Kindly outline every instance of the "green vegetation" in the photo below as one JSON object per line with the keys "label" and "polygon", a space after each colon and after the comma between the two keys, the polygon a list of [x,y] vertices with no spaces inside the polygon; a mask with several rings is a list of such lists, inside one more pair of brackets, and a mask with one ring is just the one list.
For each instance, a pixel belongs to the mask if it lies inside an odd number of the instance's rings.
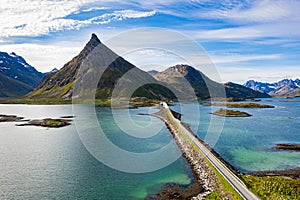
{"label": "green vegetation", "polygon": [[[72,99],[51,98],[47,99],[48,98],[16,98],[14,99],[0,99],[0,103],[3,104],[25,104],[42,105],[63,104],[70,104],[72,103]],[[117,103],[119,102],[114,102],[114,105],[119,108],[133,108],[150,106],[154,106],[160,103],[160,101],[158,100],[153,100],[145,98],[133,98],[129,101],[130,105],[125,106],[120,104]],[[110,107],[111,105],[111,100],[109,99],[96,99],[94,100],[80,101],[80,103],[85,104],[94,104],[97,106]]]}
{"label": "green vegetation", "polygon": [[212,113],[211,114],[219,116],[230,117],[249,117],[253,115],[247,114],[249,113],[233,110],[231,110],[223,109],[222,108]]}
{"label": "green vegetation", "polygon": [[205,197],[205,200],[222,200],[222,199],[219,193],[215,192],[213,192],[211,193]]}
{"label": "green vegetation", "polygon": [[223,97],[212,97],[214,98],[209,98],[206,100],[221,102],[238,102],[245,101],[245,98],[231,97],[221,98]]}
{"label": "green vegetation", "polygon": [[[221,184],[221,188],[217,188],[220,190],[212,192],[212,196],[208,197],[212,199],[214,199],[212,198],[218,196],[220,197],[225,196],[232,200],[242,200],[242,198],[230,184],[218,171],[210,162],[206,157],[195,144],[195,143],[191,141],[189,137],[178,127],[176,123],[173,123],[178,129],[182,135],[191,145],[197,152],[201,154],[206,162],[216,175],[218,178]],[[171,116],[170,116],[168,112],[166,112],[170,120],[173,121]]]}
{"label": "green vegetation", "polygon": [[59,99],[68,93],[73,87],[75,83],[75,81],[73,81],[63,86],[59,87],[52,87],[51,89],[47,90],[43,89],[39,89],[35,90],[29,94],[30,97],[37,98],[43,97],[44,98],[48,96],[50,96],[52,97],[48,99],[52,99],[55,98]]}
{"label": "green vegetation", "polygon": [[232,108],[274,108],[274,106],[262,104],[252,103],[214,103],[210,104],[206,104],[204,105],[213,106],[222,106]]}
{"label": "green vegetation", "polygon": [[43,105],[60,104],[71,104],[72,102],[72,100],[70,99],[50,99],[44,98],[40,99],[24,98],[16,98],[14,99],[0,99],[0,103],[3,104],[28,104]]}
{"label": "green vegetation", "polygon": [[37,120],[31,120],[27,123],[23,124],[17,124],[17,126],[36,126],[52,128],[58,128],[70,125],[71,120],[63,119],[57,119],[45,118],[47,119]]}
{"label": "green vegetation", "polygon": [[197,152],[201,153],[204,158],[206,162],[214,172],[218,178],[221,183],[222,187],[222,194],[217,193],[221,196],[225,196],[230,198],[228,199],[237,200],[241,200],[242,198],[237,192],[230,184],[218,171],[210,162],[205,156],[206,155],[203,155],[195,144],[192,144],[193,148],[196,149]]}
{"label": "green vegetation", "polygon": [[46,122],[47,127],[48,126],[55,127],[63,125],[63,122],[54,120],[50,120]]}
{"label": "green vegetation", "polygon": [[290,179],[292,178],[276,177],[272,177],[266,176],[268,177],[250,176],[243,176],[243,178],[248,188],[258,195],[262,200],[275,200],[273,199],[281,200],[279,199],[285,200],[283,199],[295,200],[300,199],[300,180]]}

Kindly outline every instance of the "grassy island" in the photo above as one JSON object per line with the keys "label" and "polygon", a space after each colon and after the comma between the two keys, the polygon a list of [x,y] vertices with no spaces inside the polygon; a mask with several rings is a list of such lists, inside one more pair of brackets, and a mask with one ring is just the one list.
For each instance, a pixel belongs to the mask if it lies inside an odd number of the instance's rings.
{"label": "grassy island", "polygon": [[211,103],[209,104],[205,104],[208,106],[222,106],[232,108],[274,108],[274,106],[264,104],[252,103]]}
{"label": "grassy island", "polygon": [[70,125],[71,124],[70,121],[72,120],[62,119],[57,119],[45,118],[47,119],[37,120],[32,120],[27,123],[23,124],[19,124],[16,126],[37,126],[51,128],[58,128]]}
{"label": "grassy island", "polygon": [[228,117],[249,117],[253,115],[247,114],[249,113],[233,110],[231,110],[223,109],[222,108],[212,113],[211,114],[219,116]]}

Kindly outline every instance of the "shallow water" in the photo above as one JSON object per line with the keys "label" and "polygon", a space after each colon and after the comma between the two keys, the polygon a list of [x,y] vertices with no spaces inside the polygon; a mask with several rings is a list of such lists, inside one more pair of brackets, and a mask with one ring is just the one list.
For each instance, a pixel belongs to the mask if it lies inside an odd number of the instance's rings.
{"label": "shallow water", "polygon": [[[188,184],[192,181],[189,166],[183,158],[164,168],[150,173],[126,173],[111,169],[94,158],[87,150],[80,140],[73,120],[73,125],[59,129],[50,129],[38,127],[18,127],[13,123],[0,123],[0,199],[125,199],[142,199],[151,194],[156,194],[165,183],[173,182],[183,184]],[[224,158],[240,170],[244,172],[253,171],[286,169],[300,167],[300,152],[271,150],[276,143],[300,143],[300,102],[282,102],[283,99],[274,99],[270,102],[265,99],[261,103],[277,106],[273,109],[235,109],[247,112],[254,116],[247,118],[226,118],[220,135],[215,146],[216,151]],[[152,117],[136,115],[140,113],[154,112],[154,108],[142,108],[130,110],[130,120],[126,115],[126,110],[115,110],[116,115],[120,117],[119,124],[115,123],[110,109],[106,108],[96,107],[97,120],[103,129],[106,135],[114,144],[127,151],[145,153],[154,151],[163,147],[172,140],[171,135],[160,120]],[[0,114],[14,114],[31,119],[36,119],[48,117],[57,118],[61,116],[73,115],[72,106],[68,105],[47,106],[37,105],[0,105]],[[184,108],[177,105],[171,109],[183,111],[183,121],[190,124],[192,129],[197,131],[198,136],[202,138],[212,135],[218,135],[214,128],[207,131],[212,117],[209,113],[219,108],[199,106],[200,118],[196,118],[195,105],[183,104]],[[158,134],[148,138],[136,138],[125,133],[127,132],[138,134],[142,137],[146,137],[153,132]],[[82,119],[86,125],[92,127],[89,112]],[[130,122],[134,122],[140,126],[125,126]],[[220,124],[211,124],[212,128]],[[223,119],[215,115],[216,119]],[[120,130],[119,125],[124,129]]]}
{"label": "shallow water", "polygon": [[[70,126],[59,129],[50,129],[38,127],[18,127],[14,125],[17,123],[0,123],[0,199],[123,199],[141,199],[150,194],[156,194],[165,183],[172,182],[183,184],[188,184],[192,181],[190,176],[191,172],[185,160],[181,158],[171,165],[160,170],[150,173],[136,174],[121,172],[107,167],[90,155],[79,139],[74,123]],[[138,152],[142,151],[146,152],[161,148],[165,144],[172,139],[170,134],[161,121],[155,118],[152,128],[159,127],[161,130],[157,137],[142,142],[138,142],[124,134],[117,128],[109,114],[110,109],[97,107],[96,111],[107,116],[99,119],[107,134],[111,140],[125,149]],[[72,115],[72,106],[68,105],[49,106],[25,105],[0,105],[0,114],[15,114],[31,119],[35,119],[49,117],[56,118],[61,116]],[[149,112],[144,108],[132,111],[133,120],[139,121],[137,123],[144,124],[148,123],[149,117],[136,116],[136,112]],[[119,110],[119,115],[122,115],[123,110]],[[87,124],[89,120],[87,117]]]}
{"label": "shallow water", "polygon": [[[244,172],[253,171],[278,170],[295,168],[300,167],[300,152],[288,151],[278,151],[271,149],[278,143],[300,143],[300,102],[282,102],[286,99],[263,99],[260,103],[276,106],[273,108],[268,108],[264,109],[258,108],[227,108],[230,109],[244,111],[253,115],[252,117],[246,118],[225,118],[224,125],[220,136],[214,148],[219,154],[238,169]],[[200,106],[200,122],[197,133],[198,136],[203,139],[209,135],[218,134],[212,130],[213,131],[208,131],[208,127],[210,123],[211,112],[220,108],[218,107],[212,107]],[[196,130],[195,119],[192,117],[195,110],[191,109],[185,108],[186,112],[183,117],[183,121],[190,123],[193,130]],[[194,107],[191,105],[185,105],[185,107]]]}

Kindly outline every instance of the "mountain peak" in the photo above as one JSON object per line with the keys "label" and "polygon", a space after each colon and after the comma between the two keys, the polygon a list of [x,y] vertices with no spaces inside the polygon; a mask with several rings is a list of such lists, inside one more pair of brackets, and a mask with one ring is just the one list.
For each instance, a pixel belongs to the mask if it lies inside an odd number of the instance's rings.
{"label": "mountain peak", "polygon": [[0,86],[1,84],[0,91],[0,97],[18,97],[22,96],[31,91],[41,82],[44,76],[43,74],[39,72],[33,67],[26,62],[24,58],[20,56],[13,52],[11,53],[4,52],[0,52]]}
{"label": "mountain peak", "polygon": [[12,52],[11,51],[10,56],[15,57],[18,55],[14,52]]}
{"label": "mountain peak", "polygon": [[90,44],[92,44],[92,46],[96,46],[100,44],[101,44],[101,42],[95,33],[92,33],[91,39],[89,41]]}
{"label": "mountain peak", "polygon": [[264,92],[272,96],[298,96],[300,93],[300,83],[297,79],[293,81],[292,79],[283,79],[283,80],[273,83],[266,83],[254,81],[247,81],[244,85],[249,88],[262,92]]}
{"label": "mountain peak", "polygon": [[188,72],[195,71],[197,70],[192,67],[188,65],[184,64],[178,64],[174,66],[173,66],[168,69],[166,69],[174,72],[178,72],[184,75],[186,75]]}
{"label": "mountain peak", "polygon": [[86,44],[84,48],[79,55],[79,56],[81,59],[81,60],[85,58],[91,51],[99,45],[101,44],[101,42],[95,33],[93,33],[90,39],[87,44]]}

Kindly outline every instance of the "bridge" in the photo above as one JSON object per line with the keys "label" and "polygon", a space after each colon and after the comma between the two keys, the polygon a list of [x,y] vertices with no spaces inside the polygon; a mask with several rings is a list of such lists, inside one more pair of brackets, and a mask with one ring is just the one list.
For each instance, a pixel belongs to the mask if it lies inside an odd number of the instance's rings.
{"label": "bridge", "polygon": [[[240,178],[235,175],[224,163],[211,152],[211,150],[206,147],[202,142],[198,140],[194,133],[187,129],[182,125],[181,121],[174,117],[169,107],[166,102],[161,102],[161,107],[160,114],[156,115],[155,114],[153,115],[160,118],[169,126],[176,127],[177,131],[181,133],[183,137],[184,138],[188,139],[192,144],[192,146],[196,146],[201,154],[205,157],[210,164],[221,174],[243,199],[250,200],[259,200],[259,198],[252,193],[246,186]],[[167,117],[168,119],[165,118]],[[167,124],[170,123],[172,124]]]}

